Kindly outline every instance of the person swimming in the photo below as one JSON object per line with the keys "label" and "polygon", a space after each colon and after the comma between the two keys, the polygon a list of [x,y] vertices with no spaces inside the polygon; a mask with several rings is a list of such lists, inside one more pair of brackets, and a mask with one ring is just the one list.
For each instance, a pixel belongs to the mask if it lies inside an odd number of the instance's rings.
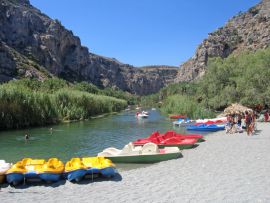
{"label": "person swimming", "polygon": [[25,140],[29,140],[30,136],[27,134],[25,134]]}

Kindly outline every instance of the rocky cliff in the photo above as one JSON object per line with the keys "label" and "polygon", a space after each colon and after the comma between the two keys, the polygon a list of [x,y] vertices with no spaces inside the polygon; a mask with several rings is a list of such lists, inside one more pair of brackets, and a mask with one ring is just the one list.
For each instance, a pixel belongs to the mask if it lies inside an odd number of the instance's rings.
{"label": "rocky cliff", "polygon": [[72,82],[77,81],[87,81],[101,87],[116,87],[129,92],[141,95],[148,94],[155,92],[169,83],[174,81],[178,70],[176,67],[157,67],[149,69],[141,68],[137,68],[127,64],[123,64],[114,59],[99,56],[89,52],[88,48],[82,46],[79,38],[73,35],[72,31],[67,30],[58,20],[53,20],[48,17],[32,6],[28,0],[0,0],[0,82],[7,81],[16,78],[21,78],[26,77],[44,79],[48,77],[57,76]]}
{"label": "rocky cliff", "polygon": [[177,82],[186,81],[191,81],[201,77],[205,73],[208,60],[211,57],[220,57],[224,58],[232,54],[236,54],[247,50],[254,51],[258,49],[269,47],[270,43],[270,0],[263,0],[262,2],[255,6],[251,8],[245,13],[240,13],[236,16],[229,20],[225,26],[220,28],[214,32],[210,33],[207,39],[204,40],[198,47],[194,56],[180,67],[177,77],[175,81]]}

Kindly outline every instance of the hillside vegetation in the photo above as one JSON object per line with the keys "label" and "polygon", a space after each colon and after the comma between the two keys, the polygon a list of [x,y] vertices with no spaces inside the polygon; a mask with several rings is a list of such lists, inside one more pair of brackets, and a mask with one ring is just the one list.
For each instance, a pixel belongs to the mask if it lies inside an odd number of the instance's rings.
{"label": "hillside vegetation", "polygon": [[[245,52],[239,55],[234,56],[232,55],[225,59],[219,58],[214,58],[210,59],[204,77],[197,81],[189,83],[184,83],[172,84],[162,89],[159,93],[142,98],[141,101],[144,105],[154,105],[161,101],[162,101],[161,110],[166,113],[179,113],[186,114],[192,117],[205,117],[209,115],[210,111],[221,110],[232,103],[238,102],[244,105],[252,107],[258,104],[269,105],[270,103],[270,89],[269,85],[270,73],[270,48],[252,52]],[[190,105],[190,109],[186,107]]]}

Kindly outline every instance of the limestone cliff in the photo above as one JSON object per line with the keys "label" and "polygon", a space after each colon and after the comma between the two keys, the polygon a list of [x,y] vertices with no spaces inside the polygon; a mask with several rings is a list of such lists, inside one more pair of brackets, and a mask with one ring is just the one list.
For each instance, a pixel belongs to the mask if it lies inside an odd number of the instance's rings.
{"label": "limestone cliff", "polygon": [[202,42],[197,49],[195,55],[189,60],[182,65],[180,67],[177,77],[175,81],[177,82],[184,81],[191,81],[199,78],[204,75],[209,57],[220,57],[224,58],[232,54],[236,54],[242,52],[246,50],[254,51],[258,49],[269,47],[270,43],[270,0],[263,0],[262,2],[255,6],[251,8],[245,13],[240,13],[236,16],[229,20],[225,26],[220,28],[214,32],[210,33],[207,39]]}
{"label": "limestone cliff", "polygon": [[42,79],[53,76],[60,77],[72,82],[77,81],[87,81],[101,87],[105,87],[109,86],[119,88],[125,91],[142,95],[152,93],[157,91],[175,79],[177,72],[177,67],[163,68],[156,67],[150,70],[137,68],[127,64],[122,64],[116,60],[96,55],[89,52],[88,48],[82,46],[79,38],[73,35],[72,31],[67,30],[58,20],[53,20],[32,6],[28,0],[0,0],[0,82],[6,81],[15,78],[32,77]]}

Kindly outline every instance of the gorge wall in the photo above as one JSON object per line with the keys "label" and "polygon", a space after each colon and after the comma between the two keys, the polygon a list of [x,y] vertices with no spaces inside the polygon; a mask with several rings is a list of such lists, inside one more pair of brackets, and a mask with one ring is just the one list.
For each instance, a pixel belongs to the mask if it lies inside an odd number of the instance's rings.
{"label": "gorge wall", "polygon": [[269,47],[270,43],[270,0],[263,0],[258,4],[247,11],[248,12],[240,13],[229,20],[226,25],[209,34],[208,38],[203,41],[198,47],[194,56],[186,62],[181,65],[175,82],[188,81],[195,80],[203,76],[206,70],[207,66],[208,59],[212,57],[218,57],[225,58],[232,54],[236,54],[240,53],[244,51],[255,51],[259,49],[263,49]]}
{"label": "gorge wall", "polygon": [[194,56],[178,68],[167,66],[151,66],[138,68],[128,64],[124,64],[114,59],[101,56],[89,52],[88,48],[82,46],[79,37],[74,36],[72,31],[68,30],[57,20],[53,20],[31,5],[29,0],[0,0],[0,82],[16,79],[25,78],[37,78],[42,81],[47,78],[56,76],[67,80],[71,82],[82,81],[90,82],[100,87],[115,87],[139,95],[144,95],[156,92],[163,87],[173,82],[192,81],[197,79],[203,76],[207,68],[208,59],[212,57],[220,57],[225,58],[232,54],[237,54],[247,50],[254,51],[258,49],[269,47],[270,43],[270,0],[264,0],[244,13],[240,13],[228,21],[226,25],[209,34],[208,38],[204,40],[198,47]]}
{"label": "gorge wall", "polygon": [[88,48],[82,46],[79,38],[73,35],[72,31],[67,30],[58,20],[53,20],[31,5],[28,0],[0,0],[0,82],[27,77],[32,78],[44,79],[48,77],[56,76],[72,82],[77,81],[88,81],[100,87],[114,87],[137,94],[142,95],[153,93],[157,91],[169,83],[173,82],[176,76],[178,69],[177,67],[167,67],[157,66],[151,69],[143,68],[137,68],[130,65],[121,63],[117,60],[100,56],[89,52]]}

